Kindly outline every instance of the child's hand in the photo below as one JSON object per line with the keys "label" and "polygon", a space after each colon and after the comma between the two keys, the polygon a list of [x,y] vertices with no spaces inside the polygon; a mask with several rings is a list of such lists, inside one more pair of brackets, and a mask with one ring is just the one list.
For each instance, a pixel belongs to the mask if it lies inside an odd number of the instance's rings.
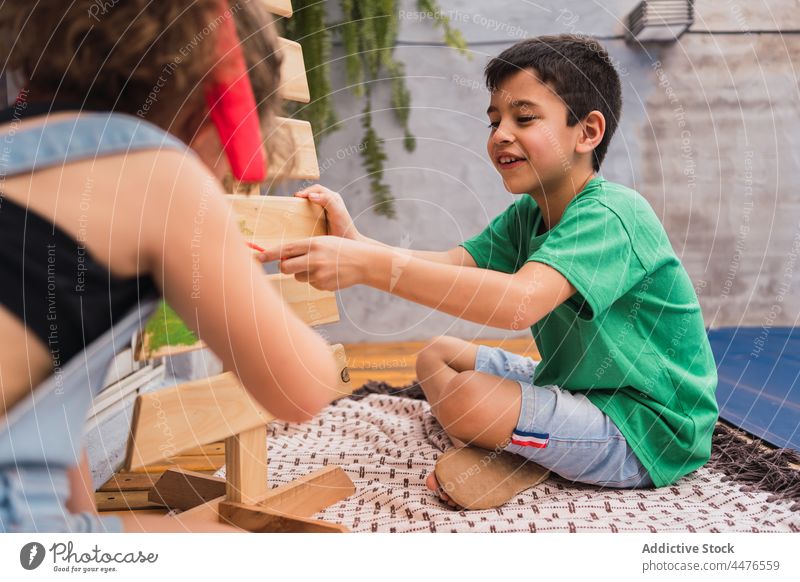
{"label": "child's hand", "polygon": [[333,236],[318,236],[312,238],[286,243],[278,247],[267,249],[257,257],[263,262],[280,261],[280,271],[285,274],[294,275],[298,281],[307,282],[317,289],[331,291],[365,283],[369,271],[380,271],[378,264],[385,249],[366,243],[349,240]]}
{"label": "child's hand", "polygon": [[330,235],[359,241],[360,235],[356,229],[347,209],[340,194],[332,191],[318,184],[309,187],[295,193],[295,197],[305,198],[321,206],[326,210],[329,227]]}

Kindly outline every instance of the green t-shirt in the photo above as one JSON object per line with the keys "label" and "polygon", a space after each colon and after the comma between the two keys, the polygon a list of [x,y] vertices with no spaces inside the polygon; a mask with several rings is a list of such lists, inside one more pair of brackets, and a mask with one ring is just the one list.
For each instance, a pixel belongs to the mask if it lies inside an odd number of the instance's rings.
{"label": "green t-shirt", "polygon": [[462,244],[479,267],[514,274],[529,260],[544,263],[559,271],[578,292],[530,328],[542,357],[532,380],[536,385],[555,385],[574,392],[584,392],[618,427],[657,486],[665,486],[705,464],[710,457],[712,432],[719,413],[715,397],[717,374],[694,287],[671,246],[662,225],[645,199],[635,191],[596,177],[569,203],[559,223],[540,235],[541,213],[532,196],[524,195],[490,223],[483,232]]}

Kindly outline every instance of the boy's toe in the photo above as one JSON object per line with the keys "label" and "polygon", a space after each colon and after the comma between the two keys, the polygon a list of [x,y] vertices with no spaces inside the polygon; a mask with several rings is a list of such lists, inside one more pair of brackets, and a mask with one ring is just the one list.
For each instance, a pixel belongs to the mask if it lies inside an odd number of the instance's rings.
{"label": "boy's toe", "polygon": [[431,472],[428,476],[426,480],[426,485],[431,491],[435,492],[440,499],[445,502],[452,507],[457,507],[457,505],[445,494],[443,489],[440,486],[434,472]]}

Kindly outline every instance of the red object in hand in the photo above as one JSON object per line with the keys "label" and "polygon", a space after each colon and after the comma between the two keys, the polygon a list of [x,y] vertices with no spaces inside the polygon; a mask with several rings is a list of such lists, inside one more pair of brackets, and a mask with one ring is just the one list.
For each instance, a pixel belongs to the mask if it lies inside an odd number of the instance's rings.
{"label": "red object in hand", "polygon": [[261,253],[265,252],[265,249],[261,247],[260,246],[250,242],[246,242],[246,245],[252,249]]}
{"label": "red object in hand", "polygon": [[206,90],[206,102],[234,176],[238,181],[256,183],[266,181],[267,164],[255,98],[232,14],[227,0],[221,0],[223,20],[218,31],[217,62],[212,73],[212,80]]}

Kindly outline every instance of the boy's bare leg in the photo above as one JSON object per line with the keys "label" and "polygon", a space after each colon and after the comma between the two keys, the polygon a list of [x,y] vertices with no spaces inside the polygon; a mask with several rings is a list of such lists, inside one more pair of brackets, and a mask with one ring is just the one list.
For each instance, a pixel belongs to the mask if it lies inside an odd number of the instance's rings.
{"label": "boy's bare leg", "polygon": [[[501,449],[507,445],[518,422],[521,405],[520,385],[515,381],[475,371],[474,367],[478,346],[457,338],[441,337],[433,340],[420,354],[417,361],[417,375],[434,415],[453,441],[470,444],[490,450]],[[445,501],[450,501],[441,491],[433,473],[430,473],[426,483],[429,488],[439,493]]]}
{"label": "boy's bare leg", "polygon": [[440,336],[430,341],[419,353],[416,363],[416,372],[418,380],[432,409],[432,413],[438,418],[437,410],[448,385],[459,373],[474,370],[478,346],[464,340],[447,336]]}

